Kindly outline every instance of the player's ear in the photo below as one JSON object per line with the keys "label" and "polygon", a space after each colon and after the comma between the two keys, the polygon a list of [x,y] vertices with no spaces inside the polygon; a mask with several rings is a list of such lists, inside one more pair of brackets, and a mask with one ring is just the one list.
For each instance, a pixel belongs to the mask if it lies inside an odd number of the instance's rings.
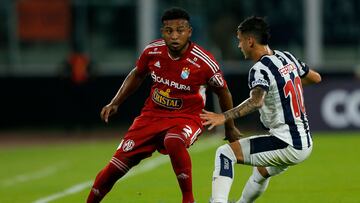
{"label": "player's ear", "polygon": [[253,36],[249,36],[248,39],[249,48],[250,47],[254,47],[256,40]]}

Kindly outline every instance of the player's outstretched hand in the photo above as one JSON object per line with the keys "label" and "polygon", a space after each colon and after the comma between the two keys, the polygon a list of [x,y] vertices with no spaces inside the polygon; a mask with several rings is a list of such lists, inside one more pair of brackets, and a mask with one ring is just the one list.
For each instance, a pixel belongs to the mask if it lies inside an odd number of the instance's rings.
{"label": "player's outstretched hand", "polygon": [[100,116],[107,124],[108,122],[108,118],[112,115],[117,112],[118,108],[118,105],[110,104],[107,105],[102,108],[101,114],[100,112]]}
{"label": "player's outstretched hand", "polygon": [[210,130],[217,126],[221,125],[225,123],[225,116],[223,114],[219,114],[212,112],[204,110],[201,111],[204,112],[200,114],[200,118],[203,120],[205,120],[201,123],[205,126],[209,125],[208,130]]}

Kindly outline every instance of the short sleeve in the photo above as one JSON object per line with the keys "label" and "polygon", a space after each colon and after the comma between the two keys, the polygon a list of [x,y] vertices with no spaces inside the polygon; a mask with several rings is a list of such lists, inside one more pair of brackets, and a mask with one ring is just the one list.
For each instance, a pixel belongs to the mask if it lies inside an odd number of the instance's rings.
{"label": "short sleeve", "polygon": [[148,61],[149,63],[149,57],[145,50],[144,50],[138,59],[136,63],[136,68],[138,72],[144,74],[148,72],[149,72]]}
{"label": "short sleeve", "polygon": [[220,88],[226,88],[227,86],[226,80],[225,80],[223,75],[221,71],[219,71],[217,72],[211,76],[208,82],[208,83],[211,87]]}
{"label": "short sleeve", "polygon": [[213,57],[211,55],[211,62],[207,63],[208,66],[207,71],[208,85],[212,87],[213,88],[226,88],[227,86],[227,84],[222,72],[219,65]]}
{"label": "short sleeve", "polygon": [[270,83],[269,73],[266,67],[267,66],[260,65],[260,63],[256,63],[250,70],[249,72],[248,81],[248,85],[250,89],[252,89],[256,87],[260,87],[266,91],[269,91]]}
{"label": "short sleeve", "polygon": [[309,69],[308,65],[303,62],[299,60],[298,61],[299,65],[300,63],[299,72],[300,77],[304,77],[308,74],[309,70]]}
{"label": "short sleeve", "polygon": [[214,88],[227,88],[227,85],[222,72],[220,69],[220,66],[212,54],[199,46],[195,44],[193,44],[192,50],[189,52],[194,56],[194,60],[201,64],[202,80],[202,82],[205,82],[209,87]]}

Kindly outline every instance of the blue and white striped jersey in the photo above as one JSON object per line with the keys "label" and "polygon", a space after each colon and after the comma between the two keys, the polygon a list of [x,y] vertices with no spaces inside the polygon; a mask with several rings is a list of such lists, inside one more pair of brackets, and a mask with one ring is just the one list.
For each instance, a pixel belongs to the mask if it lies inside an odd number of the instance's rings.
{"label": "blue and white striped jersey", "polygon": [[304,63],[296,59],[293,55],[288,52],[283,52],[275,50],[273,55],[265,55],[250,69],[249,74],[248,83],[250,90],[257,86],[266,90],[267,94],[265,98],[264,104],[260,110],[260,119],[264,126],[268,128],[270,133],[289,144],[298,149],[306,148],[312,145],[312,141],[304,104],[303,90],[301,82],[301,77],[304,77],[309,71],[309,67]]}

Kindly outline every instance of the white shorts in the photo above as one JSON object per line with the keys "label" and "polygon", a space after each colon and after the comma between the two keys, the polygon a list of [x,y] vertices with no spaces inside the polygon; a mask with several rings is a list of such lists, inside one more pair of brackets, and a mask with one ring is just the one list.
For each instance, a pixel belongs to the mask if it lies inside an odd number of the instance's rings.
{"label": "white shorts", "polygon": [[272,135],[258,135],[254,136],[248,137],[239,140],[242,150],[244,160],[244,164],[254,166],[261,166],[265,167],[270,166],[280,167],[284,167],[297,164],[303,161],[310,155],[312,150],[312,145],[308,148],[299,150],[293,147],[287,143]]}

